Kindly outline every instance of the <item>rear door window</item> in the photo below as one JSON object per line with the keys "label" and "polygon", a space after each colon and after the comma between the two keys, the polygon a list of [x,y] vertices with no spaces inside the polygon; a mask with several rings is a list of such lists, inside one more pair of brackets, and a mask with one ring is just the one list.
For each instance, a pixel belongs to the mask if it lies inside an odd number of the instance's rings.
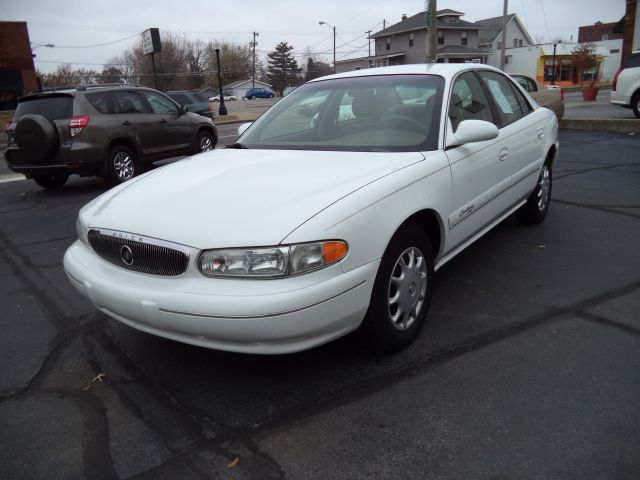
{"label": "rear door window", "polygon": [[23,116],[29,114],[41,115],[51,121],[55,120],[70,119],[73,115],[73,97],[68,95],[63,96],[50,96],[37,98],[25,99],[19,102],[14,117],[14,122]]}
{"label": "rear door window", "polygon": [[515,92],[510,83],[505,77],[497,73],[484,71],[480,71],[479,74],[491,95],[497,108],[501,122],[501,126],[505,126],[516,121],[524,116],[527,112],[523,112]]}
{"label": "rear door window", "polygon": [[86,97],[92,106],[99,112],[105,114],[112,114],[116,112],[114,100],[110,92],[98,92],[96,93],[87,94]]}
{"label": "rear door window", "polygon": [[117,113],[135,114],[136,113],[150,113],[147,108],[143,99],[137,92],[118,91],[113,93],[114,98],[116,103]]}

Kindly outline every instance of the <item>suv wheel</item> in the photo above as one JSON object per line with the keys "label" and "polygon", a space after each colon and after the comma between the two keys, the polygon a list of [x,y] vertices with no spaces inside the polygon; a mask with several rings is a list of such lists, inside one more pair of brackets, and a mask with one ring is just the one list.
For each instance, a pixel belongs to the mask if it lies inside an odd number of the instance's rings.
{"label": "suv wheel", "polygon": [[39,186],[50,189],[60,188],[66,183],[68,179],[68,175],[40,175],[32,178]]}
{"label": "suv wheel", "polygon": [[195,154],[215,149],[214,148],[216,143],[214,137],[210,131],[203,130],[198,133],[194,150],[194,154]]}
{"label": "suv wheel", "polygon": [[138,173],[138,167],[134,153],[129,147],[122,145],[116,145],[111,148],[109,154],[107,161],[107,177],[108,181],[115,184],[119,184],[131,179]]}

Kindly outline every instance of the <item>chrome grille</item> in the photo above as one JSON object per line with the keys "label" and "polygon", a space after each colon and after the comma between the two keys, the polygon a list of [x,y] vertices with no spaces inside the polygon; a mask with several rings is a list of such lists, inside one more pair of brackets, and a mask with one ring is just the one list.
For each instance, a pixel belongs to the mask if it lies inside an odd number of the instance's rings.
{"label": "chrome grille", "polygon": [[[148,274],[167,276],[176,276],[185,272],[189,261],[189,256],[187,252],[183,251],[167,246],[166,242],[152,241],[140,241],[132,239],[132,237],[141,239],[141,237],[110,231],[91,229],[88,233],[88,239],[95,252],[108,262],[126,269]],[[130,252],[132,261],[126,262],[130,258],[126,256]],[[128,250],[123,255],[123,249]]]}

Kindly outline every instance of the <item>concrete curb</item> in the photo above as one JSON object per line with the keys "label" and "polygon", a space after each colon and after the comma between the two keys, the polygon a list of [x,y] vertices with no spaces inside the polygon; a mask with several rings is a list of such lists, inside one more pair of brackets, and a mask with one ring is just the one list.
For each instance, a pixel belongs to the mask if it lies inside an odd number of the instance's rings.
{"label": "concrete curb", "polygon": [[640,133],[640,120],[630,119],[600,119],[596,118],[584,119],[578,119],[562,118],[559,123],[559,127],[562,129],[573,130],[584,130],[601,131],[623,133]]}

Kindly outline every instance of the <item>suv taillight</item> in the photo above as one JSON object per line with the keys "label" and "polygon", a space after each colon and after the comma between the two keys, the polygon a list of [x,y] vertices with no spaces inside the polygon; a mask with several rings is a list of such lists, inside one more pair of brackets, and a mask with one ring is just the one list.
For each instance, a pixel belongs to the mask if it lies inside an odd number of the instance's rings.
{"label": "suv taillight", "polygon": [[70,119],[69,126],[70,133],[72,137],[79,135],[87,125],[89,122],[89,117],[84,115],[82,116],[75,116]]}
{"label": "suv taillight", "polygon": [[12,118],[9,118],[5,124],[4,129],[5,131],[9,129],[12,123]]}
{"label": "suv taillight", "polygon": [[617,83],[617,82],[619,76],[623,70],[623,68],[619,68],[615,74],[613,80],[612,87],[612,91],[616,91]]}

